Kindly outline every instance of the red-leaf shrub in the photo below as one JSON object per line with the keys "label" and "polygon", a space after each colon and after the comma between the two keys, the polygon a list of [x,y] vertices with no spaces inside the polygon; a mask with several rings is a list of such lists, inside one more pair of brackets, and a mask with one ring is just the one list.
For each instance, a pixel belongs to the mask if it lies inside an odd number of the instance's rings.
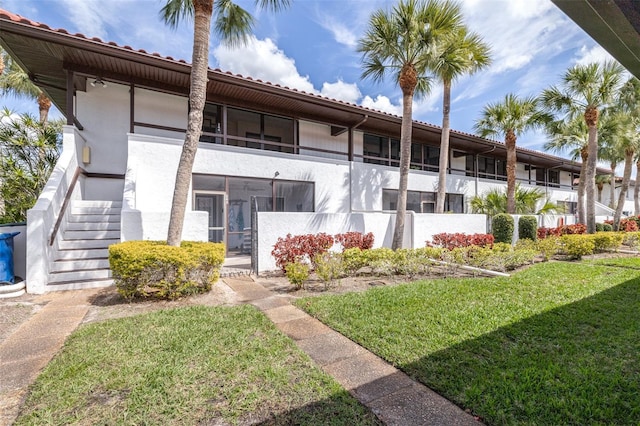
{"label": "red-leaf shrub", "polygon": [[494,242],[494,236],[491,234],[473,234],[469,235],[462,233],[442,233],[433,235],[433,242],[428,242],[426,243],[428,247],[436,246],[445,248],[449,250],[460,247],[477,246],[481,247],[492,246]]}
{"label": "red-leaf shrub", "polygon": [[582,234],[586,233],[586,225],[582,224],[574,224],[572,225],[566,225],[558,227],[552,228],[546,228],[544,227],[538,228],[537,234],[539,239],[543,239],[549,236],[556,236],[578,234]]}
{"label": "red-leaf shrub", "polygon": [[366,234],[363,234],[359,232],[354,231],[341,234],[336,234],[334,239],[342,245],[343,251],[350,248],[359,248],[362,250],[370,249],[373,247],[374,239],[374,235],[370,232]]}
{"label": "red-leaf shrub", "polygon": [[[619,229],[620,231],[629,232],[635,232],[639,230],[638,225],[638,224],[635,217],[628,217],[630,218],[625,218],[620,220],[620,224]],[[605,223],[607,223],[611,225],[613,225],[613,220],[606,220]]]}
{"label": "red-leaf shrub", "polygon": [[299,259],[303,259],[307,260],[313,264],[315,257],[320,254],[327,252],[334,244],[334,238],[330,235],[324,233],[320,233],[315,235],[311,234],[292,236],[288,233],[285,239],[279,237],[271,253],[276,258],[276,264],[281,270],[285,271],[286,265]]}

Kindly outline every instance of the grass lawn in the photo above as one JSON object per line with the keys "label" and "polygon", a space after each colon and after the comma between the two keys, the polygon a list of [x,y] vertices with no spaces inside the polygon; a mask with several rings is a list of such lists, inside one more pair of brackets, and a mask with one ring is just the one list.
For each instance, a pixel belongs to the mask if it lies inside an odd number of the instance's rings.
{"label": "grass lawn", "polygon": [[538,264],[508,278],[450,279],[418,282],[394,287],[372,289],[366,292],[302,299],[297,302],[300,307],[382,357],[459,405],[470,409],[490,425],[513,424],[546,425],[571,424],[640,424],[640,258],[575,263],[554,262]]}
{"label": "grass lawn", "polygon": [[307,356],[297,349],[292,341],[280,333],[266,317],[251,306],[235,307],[193,307],[173,309],[83,326],[70,337],[61,353],[47,366],[33,387],[16,424],[105,424],[185,425],[208,424],[333,424],[337,425],[378,424],[374,416],[328,376],[318,369]]}

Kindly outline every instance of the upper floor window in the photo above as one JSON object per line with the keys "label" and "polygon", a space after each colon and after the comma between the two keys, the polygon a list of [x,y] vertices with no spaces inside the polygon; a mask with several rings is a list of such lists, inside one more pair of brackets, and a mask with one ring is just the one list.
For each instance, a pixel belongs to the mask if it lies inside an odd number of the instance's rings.
{"label": "upper floor window", "polygon": [[294,153],[294,124],[292,119],[229,107],[226,111],[227,121],[223,121],[222,107],[218,105],[207,103],[203,112],[203,134],[200,141],[214,143],[223,143],[230,145],[258,149]]}
{"label": "upper floor window", "polygon": [[477,177],[497,180],[506,181],[506,161],[498,158],[479,155],[477,157],[477,171],[475,168],[475,155],[466,155],[466,171],[468,176],[473,176],[477,172]]}
{"label": "upper floor window", "polygon": [[413,143],[412,146],[411,159],[411,163],[410,165],[411,169],[431,171],[437,172],[439,168],[439,162],[440,148],[438,147],[415,143]]}
{"label": "upper floor window", "polygon": [[366,163],[386,165],[395,166],[399,166],[400,152],[400,141],[388,137],[368,134],[364,134],[363,143],[363,161]]}

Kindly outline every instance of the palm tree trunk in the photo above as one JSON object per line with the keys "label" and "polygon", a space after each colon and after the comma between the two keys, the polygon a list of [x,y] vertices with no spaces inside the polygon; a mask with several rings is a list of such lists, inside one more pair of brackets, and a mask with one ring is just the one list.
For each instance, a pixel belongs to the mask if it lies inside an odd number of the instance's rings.
{"label": "palm tree trunk", "polygon": [[451,81],[445,79],[443,82],[444,86],[443,90],[443,116],[441,134],[440,153],[439,160],[438,188],[437,192],[436,209],[435,213],[442,214],[444,211],[446,196],[446,178],[448,166],[449,152],[450,118],[450,109]]}
{"label": "palm tree trunk", "polygon": [[45,92],[40,92],[37,98],[37,101],[39,108],[40,123],[46,125],[48,118],[48,113],[50,109],[51,105],[51,100],[43,93]]}
{"label": "palm tree trunk", "polygon": [[640,157],[636,162],[636,178],[634,186],[634,215],[640,216]]}
{"label": "palm tree trunk", "polygon": [[507,174],[507,214],[515,214],[516,212],[515,194],[516,186],[516,142],[517,138],[513,130],[509,129],[506,134],[505,141],[507,156],[506,170]]}
{"label": "palm tree trunk", "polygon": [[633,149],[627,148],[625,151],[625,157],[623,177],[621,190],[619,194],[617,205],[614,216],[613,222],[613,227],[615,231],[618,231],[620,227],[620,221],[625,202],[626,196],[630,181],[633,161],[633,158],[635,153]]}
{"label": "palm tree trunk", "polygon": [[598,133],[597,126],[599,113],[597,109],[592,107],[587,107],[584,116],[589,130],[588,137],[588,153],[585,188],[586,194],[586,221],[587,233],[592,234],[596,232],[595,225],[595,176],[597,164]]}
{"label": "palm tree trunk", "polygon": [[408,184],[408,177],[410,165],[411,144],[412,124],[412,107],[413,95],[412,94],[403,94],[403,110],[400,146],[400,168],[399,185],[394,233],[392,243],[392,249],[395,250],[403,247],[404,226],[405,222]]}
{"label": "palm tree trunk", "polygon": [[213,0],[193,0],[194,14],[194,37],[189,100],[190,104],[187,129],[180,159],[177,171],[167,239],[167,244],[173,246],[180,245],[187,200],[193,166],[202,128],[203,114],[206,98],[210,28],[213,6]]}
{"label": "palm tree trunk", "polygon": [[587,166],[588,154],[587,147],[582,147],[581,152],[581,168],[579,181],[578,188],[578,203],[577,207],[578,219],[578,223],[586,224],[585,204],[586,170]]}
{"label": "palm tree trunk", "polygon": [[616,209],[615,202],[615,170],[617,166],[617,162],[613,161],[610,164],[611,172],[612,170],[610,177],[610,196],[609,207],[615,210]]}
{"label": "palm tree trunk", "polygon": [[602,194],[604,186],[604,184],[602,183],[597,183],[597,199],[598,203],[602,203]]}

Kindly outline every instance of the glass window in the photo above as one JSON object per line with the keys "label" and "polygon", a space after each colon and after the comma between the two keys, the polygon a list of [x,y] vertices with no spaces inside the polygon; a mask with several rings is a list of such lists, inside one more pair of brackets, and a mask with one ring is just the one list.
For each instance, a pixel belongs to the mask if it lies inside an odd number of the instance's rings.
{"label": "glass window", "polygon": [[270,142],[291,145],[290,147],[279,145],[271,145],[266,143],[264,149],[275,151],[293,153],[294,137],[293,124],[293,120],[285,118],[266,115],[264,115],[264,140]]}
{"label": "glass window", "polygon": [[535,168],[536,174],[536,185],[541,186],[545,186],[546,180],[546,169],[541,167],[537,167]]}
{"label": "glass window", "polygon": [[414,169],[422,170],[423,158],[423,145],[416,143],[412,143],[411,152],[411,168]]}
{"label": "glass window", "polygon": [[425,146],[425,159],[424,163],[427,167],[426,166],[426,170],[434,171],[438,171],[439,167],[440,147]]}
{"label": "glass window", "polygon": [[223,176],[192,174],[192,180],[193,190],[218,191],[225,191],[225,177]]}
{"label": "glass window", "polygon": [[366,158],[368,157],[385,158],[388,152],[387,139],[382,137],[373,135],[365,134],[363,141],[363,155],[365,156],[364,161],[365,163],[380,164],[386,164],[386,161],[381,160],[377,160],[373,158]]}
{"label": "glass window", "polygon": [[276,195],[276,211],[299,212],[314,212],[314,184],[309,182],[287,182],[275,181]]}
{"label": "glass window", "polygon": [[[407,191],[407,211],[411,210],[417,213],[435,213],[436,192]],[[445,200],[445,211],[456,213],[464,213],[464,198],[463,194],[451,194],[447,193]],[[383,210],[396,210],[397,206],[397,199],[398,191],[390,189],[383,189]]]}
{"label": "glass window", "polygon": [[395,166],[399,166],[400,154],[400,141],[396,139],[391,139],[390,142],[391,147],[390,156],[391,160],[390,165]]}
{"label": "glass window", "polygon": [[463,194],[457,194],[447,193],[445,201],[445,211],[455,213],[464,213],[464,198]]}
{"label": "glass window", "polygon": [[222,132],[221,106],[209,103],[206,103],[203,112],[203,118],[202,133],[200,141],[203,142],[222,144],[222,138],[214,136],[214,134],[221,134]]}
{"label": "glass window", "polygon": [[559,187],[560,185],[560,174],[558,170],[548,170],[548,186],[551,187]]}

